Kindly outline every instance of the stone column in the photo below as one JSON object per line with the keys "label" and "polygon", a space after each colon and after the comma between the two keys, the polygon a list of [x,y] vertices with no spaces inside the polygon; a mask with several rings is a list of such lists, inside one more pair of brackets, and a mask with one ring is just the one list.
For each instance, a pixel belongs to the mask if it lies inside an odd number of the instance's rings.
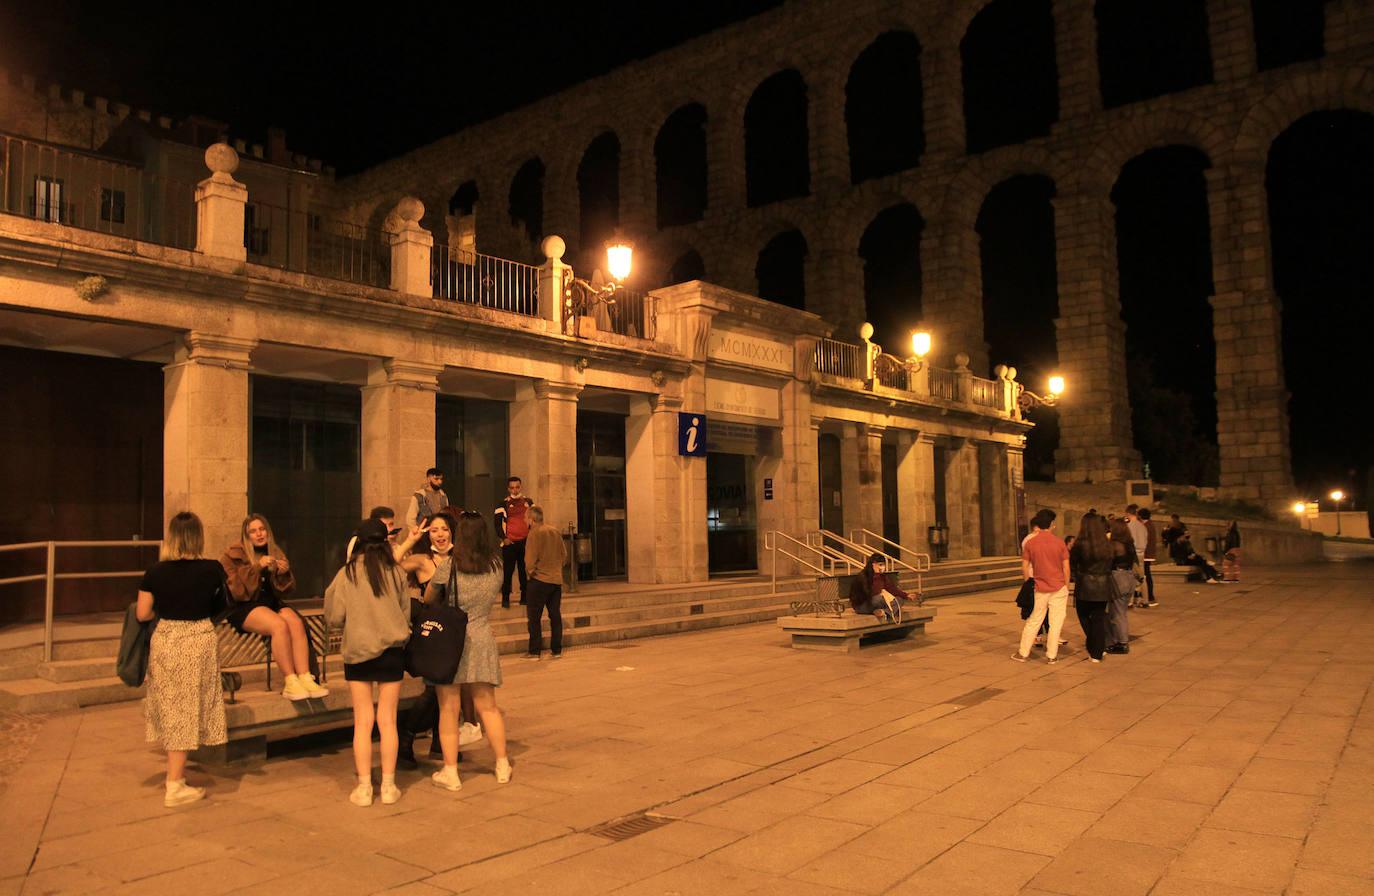
{"label": "stone column", "polygon": [[721,110],[712,109],[707,121],[708,201],[705,217],[706,221],[718,219],[744,206],[746,201],[743,104]]}
{"label": "stone column", "polygon": [[368,382],[361,390],[361,516],[374,506],[389,506],[396,510],[398,522],[404,516],[410,495],[424,480],[424,471],[435,465],[435,412],[438,374],[444,369],[439,365],[393,359],[369,362]]}
{"label": "stone column", "polygon": [[928,527],[933,525],[933,466],[932,443],[914,431],[898,432],[896,437],[898,466],[897,477],[898,486],[899,528],[898,541],[906,548],[919,553],[929,553]]}
{"label": "stone column", "polygon": [[[927,221],[921,238],[920,259],[923,286],[922,295],[922,320],[933,336],[931,362],[948,368],[957,353],[966,353],[979,373],[986,373],[988,366],[988,345],[984,337],[984,325],[980,257],[976,233],[949,232],[950,228],[961,229],[966,225],[949,220],[949,211],[942,211],[939,217]],[[905,355],[910,349],[905,347],[894,354]]]}
{"label": "stone column", "polygon": [[1126,381],[1124,324],[1120,316],[1119,289],[1113,208],[1106,196],[1077,195],[1054,198],[1060,316],[1056,321],[1059,365],[1067,384],[1059,406],[1061,439],[1056,455],[1056,480],[1062,482],[1111,481],[1137,477],[1142,464],[1139,453],[1134,449]]}
{"label": "stone column", "polygon": [[572,274],[572,268],[561,261],[567,249],[565,242],[560,236],[552,235],[542,240],[541,251],[546,255],[546,262],[539,267],[538,278],[539,313],[542,318],[561,325],[566,312],[565,303],[565,283]]}
{"label": "stone column", "polygon": [[984,556],[1004,556],[1013,553],[1014,533],[1011,487],[1006,448],[1002,443],[982,442],[977,444],[977,462],[979,466],[980,494],[980,506],[986,510],[983,521],[992,523],[989,527],[981,532],[981,543]]}
{"label": "stone column", "polygon": [[677,456],[677,421],[683,402],[681,395],[658,395],[631,398],[629,415],[626,419],[627,570],[630,583],[668,583],[706,580],[706,567],[694,568],[693,558],[706,555],[706,517],[704,505],[706,468],[704,458]]}
{"label": "stone column", "polygon": [[1059,98],[1059,120],[1063,122],[1097,113],[1103,109],[1097,53],[1096,28],[1092,4],[1076,0],[1053,0],[1052,10],[1055,26],[1055,53],[1058,70]]}
{"label": "stone column", "polygon": [[538,380],[518,388],[516,400],[510,405],[510,447],[512,475],[519,475],[527,486],[526,490],[544,508],[546,519],[561,529],[577,519],[576,447],[576,417],[578,396],[582,388],[580,384]]}
{"label": "stone column", "polygon": [[850,183],[850,175],[846,125],[844,115],[844,72],[835,72],[832,77],[817,79],[817,82],[808,84],[811,144],[810,163],[811,191],[813,195],[823,195],[846,189]]}
{"label": "stone column", "polygon": [[858,328],[867,319],[863,291],[863,262],[854,248],[826,247],[813,248],[807,259],[808,276],[806,282],[806,310],[819,316],[835,325],[834,338],[851,343],[859,342]]}
{"label": "stone column", "polygon": [[1273,288],[1267,206],[1261,163],[1249,168],[1223,167],[1206,170],[1212,231],[1215,294],[1211,299],[1216,350],[1216,387],[1221,491],[1229,497],[1283,503],[1285,507],[1293,492],[1287,392],[1282,363],[1281,302]]}
{"label": "stone column", "polygon": [[406,197],[398,203],[391,217],[397,224],[397,229],[390,234],[391,257],[391,273],[390,288],[401,293],[429,297],[433,295],[431,277],[432,235],[418,224],[424,213],[423,202],[413,197]]}
{"label": "stone column", "polygon": [[1214,83],[1223,84],[1254,76],[1257,69],[1257,62],[1251,4],[1245,0],[1207,0],[1208,31]]}
{"label": "stone column", "polygon": [[851,529],[864,528],[882,534],[881,481],[881,441],[883,428],[859,424],[847,423],[842,427],[841,444],[841,457],[844,531],[835,533],[847,538]]}
{"label": "stone column", "polygon": [[182,336],[172,363],[164,367],[164,472],[163,505],[166,519],[186,509],[197,513],[204,523],[207,551],[238,539],[241,524],[248,511],[248,490],[251,354],[258,341],[193,331]]}
{"label": "stone column", "polygon": [[922,167],[954,159],[964,154],[966,142],[960,55],[957,43],[953,45],[923,47],[921,58],[922,103],[924,112],[925,150],[921,160]]}
{"label": "stone column", "polygon": [[543,232],[546,236],[556,234],[577,239],[580,233],[579,220],[579,208],[576,179],[577,150],[563,146],[563,151],[569,153],[572,158],[558,156],[544,160],[546,164],[543,197]]}
{"label": "stone column", "polygon": [[643,145],[644,134],[640,133],[622,143],[620,158],[620,202],[619,225],[623,233],[633,239],[641,239],[657,232],[654,157],[651,145]]}
{"label": "stone column", "polygon": [[232,174],[239,166],[239,158],[232,146],[217,142],[206,149],[204,159],[212,174],[197,185],[195,195],[197,214],[196,251],[203,254],[242,262],[246,261],[246,247],[244,241],[245,208],[248,198],[248,191],[245,185],[233,179]]}
{"label": "stone column", "polygon": [[956,438],[951,441],[946,479],[947,497],[946,504],[949,529],[949,560],[976,559],[982,555],[980,508],[981,495],[978,471],[978,452],[975,444],[965,438]]}
{"label": "stone column", "polygon": [[1374,6],[1366,0],[1326,0],[1324,12],[1325,17],[1323,46],[1328,57],[1345,53],[1357,47],[1366,47],[1374,30]]}

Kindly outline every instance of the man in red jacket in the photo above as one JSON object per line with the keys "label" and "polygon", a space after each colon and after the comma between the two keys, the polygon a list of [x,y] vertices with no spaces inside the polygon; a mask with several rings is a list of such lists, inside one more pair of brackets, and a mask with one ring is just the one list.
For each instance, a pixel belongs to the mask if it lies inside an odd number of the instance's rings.
{"label": "man in red jacket", "polygon": [[494,511],[496,531],[500,542],[504,572],[501,593],[501,606],[509,609],[512,586],[512,573],[518,570],[520,590],[520,604],[526,604],[528,578],[525,561],[525,544],[529,529],[527,510],[534,502],[522,493],[522,483],[520,477],[512,476],[508,478],[508,493],[501,506]]}

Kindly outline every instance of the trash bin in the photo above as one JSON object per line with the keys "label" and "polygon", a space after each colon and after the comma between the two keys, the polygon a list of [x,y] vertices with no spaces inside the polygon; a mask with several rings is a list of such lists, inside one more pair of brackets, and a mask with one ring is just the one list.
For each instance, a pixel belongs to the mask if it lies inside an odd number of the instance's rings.
{"label": "trash bin", "polygon": [[928,527],[928,541],[933,559],[940,560],[947,558],[949,527],[937,525]]}
{"label": "trash bin", "polygon": [[593,552],[591,535],[587,533],[579,533],[573,536],[574,545],[573,554],[573,562],[578,566],[577,575],[578,580],[587,580],[593,578]]}
{"label": "trash bin", "polygon": [[1213,535],[1205,539],[1205,550],[1211,555],[1216,556],[1219,552],[1219,539]]}

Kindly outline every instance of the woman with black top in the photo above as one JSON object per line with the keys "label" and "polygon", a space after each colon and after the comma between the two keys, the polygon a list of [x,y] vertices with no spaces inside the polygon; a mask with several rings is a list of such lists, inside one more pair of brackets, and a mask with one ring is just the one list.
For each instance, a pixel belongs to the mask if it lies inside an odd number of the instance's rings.
{"label": "woman with black top", "polygon": [[[456,518],[446,511],[421,520],[421,535],[411,551],[400,560],[400,566],[407,575],[409,583],[417,588],[422,599],[437,564],[449,556],[453,548],[452,533]],[[439,711],[437,694],[433,685],[427,685],[398,725],[399,738],[398,761],[402,766],[412,769],[419,767],[414,752],[414,739],[425,732],[432,732],[429,753],[430,759],[443,759],[438,732]]]}
{"label": "woman with black top", "polygon": [[226,743],[227,733],[217,655],[217,642],[211,618],[223,605],[224,572],[218,563],[203,558],[204,536],[200,519],[194,513],[182,512],[172,518],[160,552],[160,562],[147,570],[138,588],[136,614],[139,621],[159,620],[151,636],[145,704],[146,731],[148,742],[161,742],[168,757],[164,805],[171,808],[198,800],[206,795],[203,788],[189,786],[184,779],[187,754],[196,747]]}
{"label": "woman with black top", "polygon": [[1107,603],[1111,597],[1110,574],[1113,558],[1113,553],[1104,518],[1094,512],[1090,512],[1082,518],[1079,532],[1070,551],[1071,574],[1075,582],[1075,608],[1085,635],[1085,645],[1092,663],[1101,663],[1106,644]]}
{"label": "woman with black top", "polygon": [[1129,587],[1124,590],[1112,587],[1110,591],[1111,597],[1108,607],[1108,639],[1110,643],[1105,652],[1116,654],[1129,654],[1129,634],[1128,611],[1137,583],[1135,572],[1138,560],[1133,539],[1125,519],[1112,519],[1109,524],[1109,537],[1112,554],[1112,574],[1114,583],[1119,571],[1129,572],[1121,578],[1129,583]]}
{"label": "woman with black top", "polygon": [[303,620],[296,612],[283,604],[282,598],[293,591],[295,584],[288,560],[276,543],[267,520],[260,514],[250,514],[242,523],[240,541],[230,545],[220,559],[235,603],[226,620],[239,632],[263,635],[271,638],[273,657],[284,678],[283,696],[293,701],[326,696],[330,692],[317,683],[309,670],[309,643]]}

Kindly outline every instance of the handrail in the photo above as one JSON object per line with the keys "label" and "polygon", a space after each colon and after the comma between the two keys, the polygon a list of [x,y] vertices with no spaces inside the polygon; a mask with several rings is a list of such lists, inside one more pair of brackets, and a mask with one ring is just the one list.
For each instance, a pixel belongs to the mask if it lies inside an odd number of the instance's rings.
{"label": "handrail", "polygon": [[[852,572],[855,565],[850,559],[842,555],[832,556],[836,552],[819,549],[779,530],[769,530],[764,533],[764,548],[772,553],[772,593],[776,593],[777,569],[777,558],[780,553],[821,577],[832,578],[835,574],[833,567],[836,562],[845,562],[848,571]],[[818,556],[819,566],[797,554],[789,551],[777,543],[779,538],[811,553]],[[828,561],[831,565],[830,570],[824,567]]]}
{"label": "handrail", "polygon": [[53,541],[0,545],[0,552],[45,548],[46,554],[46,573],[11,577],[0,580],[1,585],[43,580],[45,584],[44,637],[42,655],[42,662],[50,662],[52,658],[55,592],[55,582],[59,580],[79,579],[130,578],[142,575],[144,570],[61,573],[56,573],[56,554],[58,548],[79,547],[138,547],[161,546],[161,540],[130,539],[117,541]]}
{"label": "handrail", "polygon": [[[865,548],[874,547],[866,539],[871,538],[875,539],[884,545],[898,549],[904,556],[912,556],[918,560],[915,566],[888,552],[879,550],[891,565],[899,565],[913,572],[926,572],[931,569],[929,554],[914,551],[879,534],[865,528],[857,528],[850,531],[850,540],[859,543]],[[860,534],[865,536],[864,541],[859,539]]]}
{"label": "handrail", "polygon": [[[836,542],[844,548],[854,551],[861,558],[856,561],[856,565],[862,567],[866,561],[869,551],[867,546],[856,543],[830,530],[818,529],[809,534],[808,538],[816,537],[823,546],[827,538]],[[841,549],[832,549],[838,552],[843,553]]]}

